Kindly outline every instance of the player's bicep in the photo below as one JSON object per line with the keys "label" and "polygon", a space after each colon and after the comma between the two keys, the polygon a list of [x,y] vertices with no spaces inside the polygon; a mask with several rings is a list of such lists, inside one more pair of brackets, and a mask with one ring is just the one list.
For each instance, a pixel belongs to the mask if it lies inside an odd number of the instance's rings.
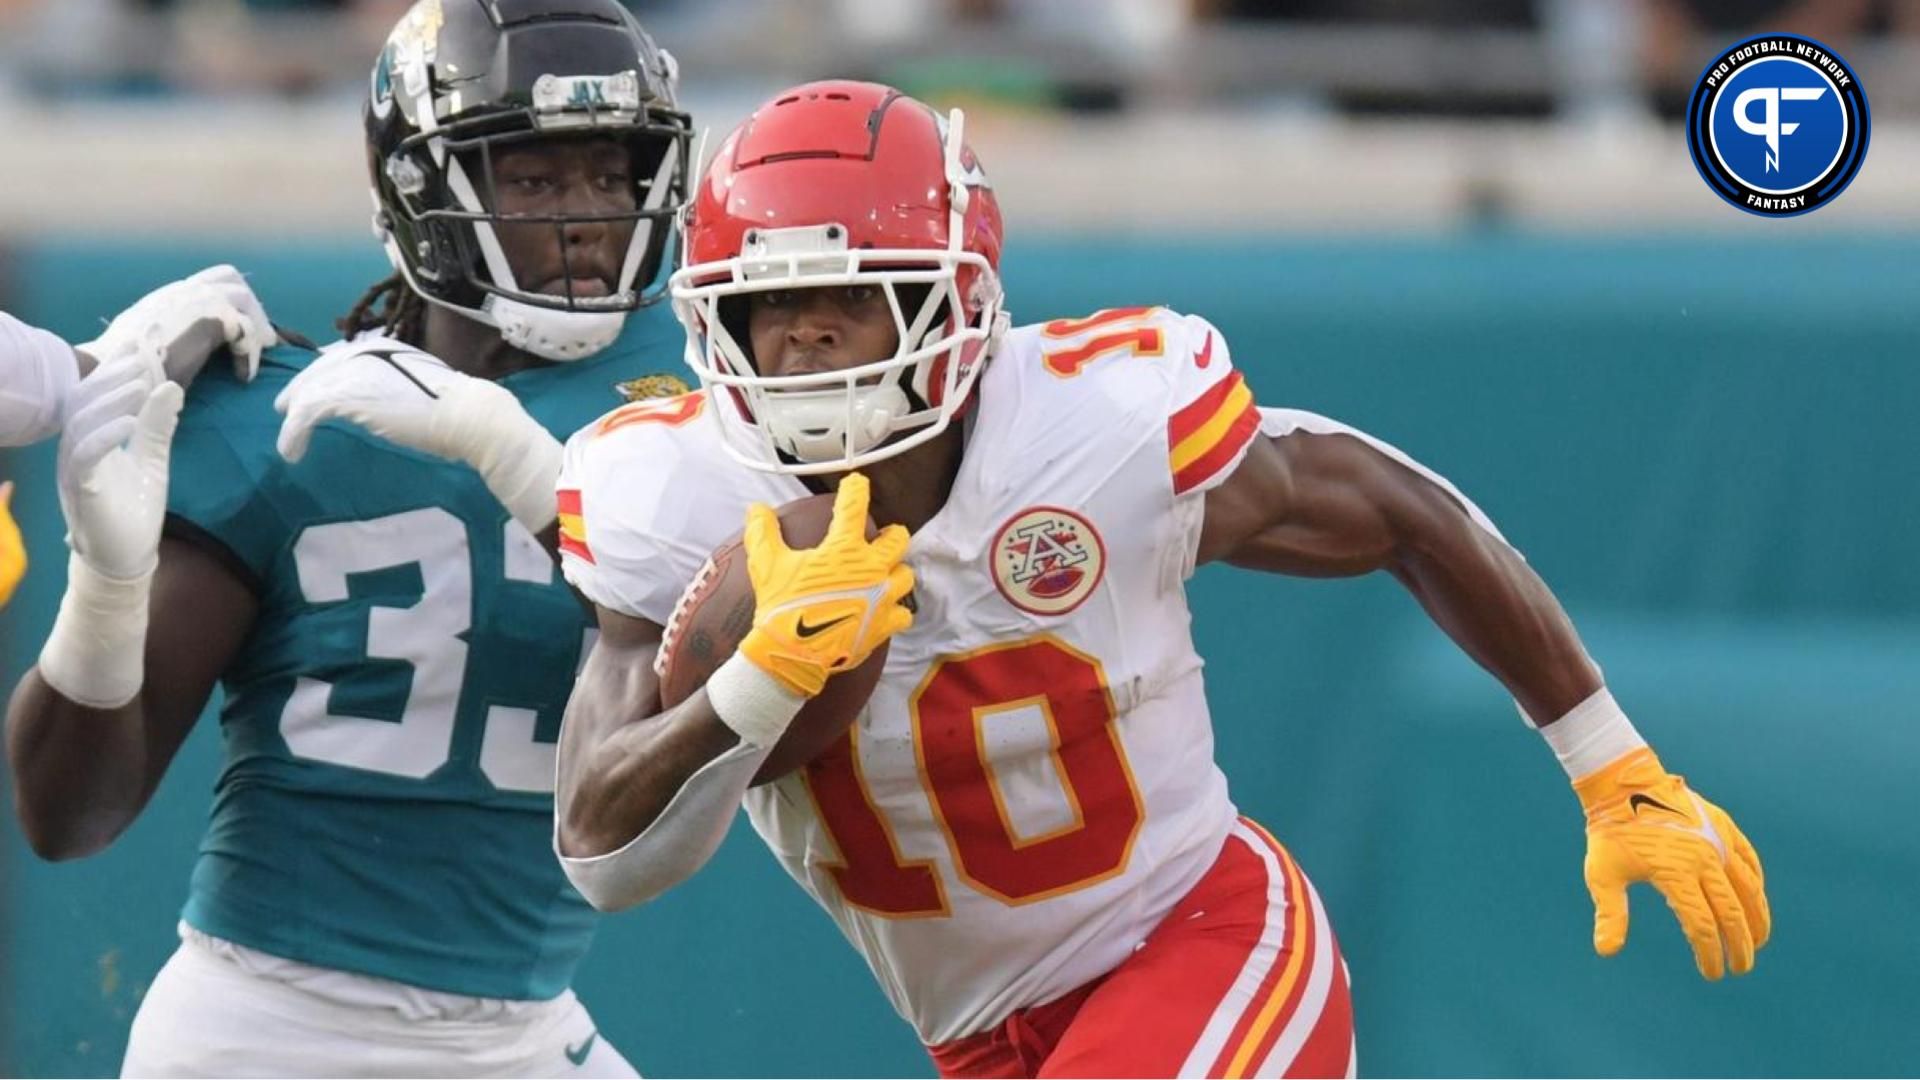
{"label": "player's bicep", "polygon": [[148,731],[147,788],[151,792],[208,702],[223,673],[235,663],[254,625],[260,605],[251,583],[235,570],[233,562],[201,544],[169,535],[162,539],[152,588],[141,701]]}
{"label": "player's bicep", "polygon": [[1200,562],[1225,561],[1239,566],[1301,576],[1332,577],[1363,574],[1385,566],[1395,550],[1394,505],[1406,499],[1405,478],[1393,474],[1394,464],[1359,440],[1343,435],[1296,435],[1257,438],[1242,463],[1226,481],[1208,492],[1198,556]]}
{"label": "player's bicep", "polygon": [[[1200,545],[1202,558],[1303,576],[1349,576],[1384,568],[1427,549],[1492,542],[1512,552],[1511,546],[1486,514],[1452,483],[1388,443],[1329,418],[1300,410],[1262,408],[1262,446],[1243,477],[1239,471],[1210,496]],[[1216,522],[1214,494],[1219,494],[1220,516]]]}

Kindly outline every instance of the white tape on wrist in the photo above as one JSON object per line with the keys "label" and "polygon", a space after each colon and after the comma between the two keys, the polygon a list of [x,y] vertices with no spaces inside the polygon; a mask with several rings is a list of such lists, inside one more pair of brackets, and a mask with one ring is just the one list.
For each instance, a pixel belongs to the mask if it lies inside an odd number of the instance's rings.
{"label": "white tape on wrist", "polygon": [[519,523],[536,536],[558,519],[556,489],[564,454],[562,444],[527,413],[513,393],[495,383],[476,379],[458,383],[443,393],[444,404],[436,416],[446,416],[445,446],[477,470],[492,493]]}
{"label": "white tape on wrist", "polygon": [[1559,719],[1541,728],[1540,732],[1554,752],[1571,779],[1577,782],[1624,755],[1647,744],[1620,708],[1608,689],[1603,686]]}
{"label": "white tape on wrist", "polygon": [[40,676],[51,688],[78,704],[99,709],[114,709],[126,704],[140,692],[144,677],[144,647],[149,618],[149,599],[153,576],[151,572],[129,580],[111,579],[90,568],[78,554],[70,555],[67,588],[53,627],[39,657]]}
{"label": "white tape on wrist", "polygon": [[750,660],[736,652],[709,677],[705,687],[709,702],[718,718],[740,736],[742,741],[754,746],[771,747],[777,742],[808,699],[792,692]]}
{"label": "white tape on wrist", "polygon": [[24,446],[57,434],[64,419],[68,398],[79,377],[74,349],[60,337],[0,311],[0,359],[13,358],[0,366],[0,446]]}

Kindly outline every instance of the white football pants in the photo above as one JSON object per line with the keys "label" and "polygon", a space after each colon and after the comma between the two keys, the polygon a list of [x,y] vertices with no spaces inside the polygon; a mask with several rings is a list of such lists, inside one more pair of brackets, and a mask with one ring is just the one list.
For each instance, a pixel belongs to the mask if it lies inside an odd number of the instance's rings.
{"label": "white football pants", "polygon": [[302,964],[201,934],[182,924],[182,944],[158,974],[133,1021],[122,1077],[552,1077],[602,1080],[637,1077],[637,1071],[598,1033],[592,1018],[570,990],[547,1002],[485,999],[418,989],[386,980]]}

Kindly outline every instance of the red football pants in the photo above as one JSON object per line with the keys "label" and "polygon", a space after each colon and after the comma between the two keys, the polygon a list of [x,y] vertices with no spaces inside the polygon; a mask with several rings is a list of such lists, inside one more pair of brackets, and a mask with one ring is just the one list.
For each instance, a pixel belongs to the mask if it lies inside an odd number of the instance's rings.
{"label": "red football pants", "polygon": [[1286,850],[1258,825],[1243,817],[1237,822],[1214,865],[1125,962],[1106,975],[1053,1001],[1021,1010],[990,1030],[928,1049],[942,1077],[1353,1077],[1354,1041],[1347,973],[1320,899]]}

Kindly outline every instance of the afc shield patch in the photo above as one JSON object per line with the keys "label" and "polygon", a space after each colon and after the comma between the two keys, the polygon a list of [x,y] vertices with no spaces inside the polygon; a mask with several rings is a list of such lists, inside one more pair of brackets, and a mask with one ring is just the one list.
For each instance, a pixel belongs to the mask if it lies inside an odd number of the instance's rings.
{"label": "afc shield patch", "polygon": [[991,571],[997,590],[1019,610],[1038,615],[1055,616],[1070,613],[1088,598],[1104,577],[1106,554],[1100,534],[1084,516],[1062,508],[1043,506],[1023,510],[1000,527],[991,546]]}

